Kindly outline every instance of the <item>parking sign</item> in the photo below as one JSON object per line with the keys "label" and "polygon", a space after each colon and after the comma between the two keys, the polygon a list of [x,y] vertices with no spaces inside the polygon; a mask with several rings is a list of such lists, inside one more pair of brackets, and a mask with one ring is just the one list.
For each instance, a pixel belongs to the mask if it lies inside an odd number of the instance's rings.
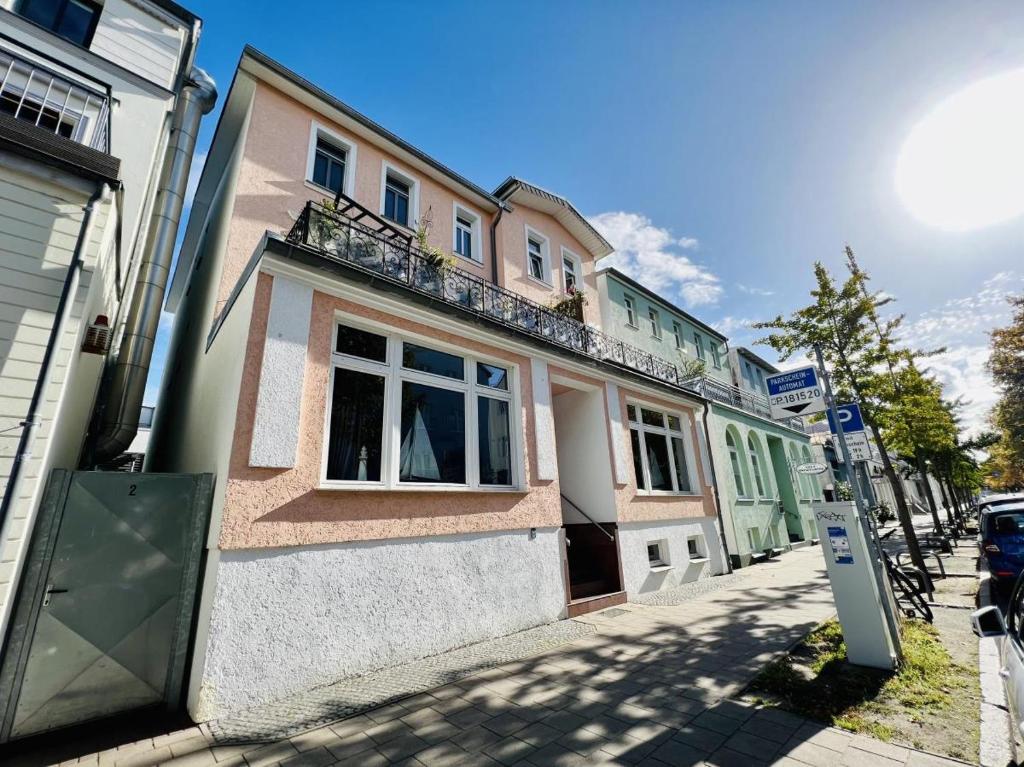
{"label": "parking sign", "polygon": [[791,418],[795,416],[822,412],[826,410],[823,387],[819,383],[817,371],[813,366],[807,367],[767,377],[766,382],[768,388],[770,409],[772,418],[778,420]]}

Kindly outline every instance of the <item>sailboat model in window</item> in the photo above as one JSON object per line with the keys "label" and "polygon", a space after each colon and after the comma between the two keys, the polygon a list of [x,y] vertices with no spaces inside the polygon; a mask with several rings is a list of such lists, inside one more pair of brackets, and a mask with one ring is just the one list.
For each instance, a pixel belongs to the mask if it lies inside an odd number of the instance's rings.
{"label": "sailboat model in window", "polygon": [[430,481],[437,481],[441,479],[439,467],[436,460],[430,438],[419,407],[416,407],[413,426],[406,434],[402,442],[400,450],[400,479],[407,481],[423,480]]}

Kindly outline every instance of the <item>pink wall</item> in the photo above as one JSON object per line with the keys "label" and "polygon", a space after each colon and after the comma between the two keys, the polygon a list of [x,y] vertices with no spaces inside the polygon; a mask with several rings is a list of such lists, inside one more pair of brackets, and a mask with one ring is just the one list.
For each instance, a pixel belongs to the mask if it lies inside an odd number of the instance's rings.
{"label": "pink wall", "polygon": [[[621,522],[633,522],[665,520],[699,517],[714,517],[716,513],[714,498],[700,460],[699,440],[696,428],[696,423],[701,414],[696,409],[667,400],[652,397],[620,388],[619,392],[620,404],[626,442],[625,453],[629,462],[626,484],[616,486],[616,504]],[[689,415],[691,423],[690,435],[696,464],[695,471],[703,495],[688,497],[638,494],[632,462],[632,450],[629,439],[626,405],[627,397],[633,397],[670,411],[683,412]]]}
{"label": "pink wall", "polygon": [[357,146],[354,200],[375,213],[380,211],[382,165],[385,161],[420,181],[420,214],[431,211],[433,224],[429,239],[430,243],[450,253],[453,246],[452,212],[456,200],[481,216],[481,240],[484,266],[459,258],[458,267],[489,280],[492,273],[489,240],[490,214],[479,206],[457,195],[422,171],[410,167],[266,84],[258,82],[255,90],[253,109],[240,171],[224,268],[218,293],[220,305],[226,300],[263,234],[267,229],[284,234],[289,230],[306,201],[323,199],[330,193],[306,181],[311,125],[318,122]]}
{"label": "pink wall", "polygon": [[[520,203],[513,203],[514,211],[504,213],[497,228],[500,277],[499,281],[504,287],[539,303],[546,305],[563,296],[563,277],[561,251],[563,246],[580,258],[583,272],[582,279],[588,302],[584,310],[585,321],[601,328],[600,310],[598,305],[594,258],[558,221],[548,214],[534,210]],[[527,255],[526,228],[527,224],[550,240],[549,246],[553,286],[549,287],[541,284],[527,276]]]}
{"label": "pink wall", "polygon": [[[272,282],[269,275],[259,274],[239,402],[220,541],[221,549],[270,547],[559,526],[561,519],[558,483],[536,480],[530,359],[437,330],[319,292],[314,292],[302,407],[299,448],[295,468],[284,470],[252,468],[248,464]],[[525,437],[527,488],[525,492],[464,492],[319,490],[334,317],[337,309],[399,328],[497,358],[519,366],[523,409],[521,415]]]}

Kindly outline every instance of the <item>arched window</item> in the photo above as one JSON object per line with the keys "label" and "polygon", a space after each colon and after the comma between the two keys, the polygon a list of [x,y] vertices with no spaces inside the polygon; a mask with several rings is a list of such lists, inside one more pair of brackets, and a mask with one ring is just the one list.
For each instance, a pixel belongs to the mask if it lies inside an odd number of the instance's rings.
{"label": "arched window", "polygon": [[754,483],[758,497],[762,498],[767,497],[766,486],[762,473],[759,445],[753,433],[748,435],[747,445],[751,464]]}
{"label": "arched window", "polygon": [[795,444],[791,443],[789,447],[789,453],[792,475],[796,477],[799,490],[800,500],[808,500],[811,498],[810,491],[810,484],[807,476],[796,472],[796,468],[801,462],[797,448]]}
{"label": "arched window", "polygon": [[727,430],[726,433],[726,443],[737,493],[738,497],[746,497],[747,495],[743,478],[743,474],[741,466],[741,457],[736,445],[732,432]]}

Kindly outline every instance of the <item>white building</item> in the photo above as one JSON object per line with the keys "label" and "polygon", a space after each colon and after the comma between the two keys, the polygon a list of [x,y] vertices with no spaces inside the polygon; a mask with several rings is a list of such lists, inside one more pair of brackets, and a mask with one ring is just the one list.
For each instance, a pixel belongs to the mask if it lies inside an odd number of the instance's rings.
{"label": "white building", "polygon": [[[0,638],[4,632],[44,482],[52,468],[79,469],[104,370],[108,370],[119,407],[108,408],[100,426],[98,462],[127,449],[139,417],[135,390],[120,385],[129,364],[143,377],[152,351],[152,336],[162,297],[160,258],[174,239],[199,117],[212,106],[213,84],[193,66],[201,23],[193,14],[167,0],[0,0],[0,493]],[[122,333],[129,317],[135,318],[130,333]]]}

